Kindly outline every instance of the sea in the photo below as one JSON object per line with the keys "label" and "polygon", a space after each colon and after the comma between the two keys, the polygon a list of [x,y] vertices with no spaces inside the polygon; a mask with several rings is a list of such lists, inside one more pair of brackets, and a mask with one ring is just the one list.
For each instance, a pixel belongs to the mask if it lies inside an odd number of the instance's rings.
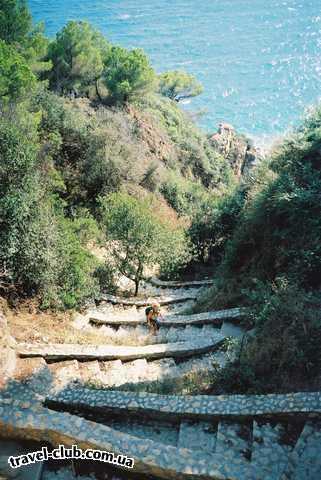
{"label": "sea", "polygon": [[128,48],[144,48],[157,72],[169,70],[184,70],[196,76],[205,88],[203,94],[186,102],[181,106],[190,111],[202,128],[209,132],[214,132],[220,122],[230,123],[239,131],[246,134],[260,142],[269,142],[300,123],[306,111],[319,101],[321,94],[321,0],[89,0],[28,0],[35,21],[44,21],[47,34],[52,38],[69,20],[86,20],[93,24],[112,42]]}

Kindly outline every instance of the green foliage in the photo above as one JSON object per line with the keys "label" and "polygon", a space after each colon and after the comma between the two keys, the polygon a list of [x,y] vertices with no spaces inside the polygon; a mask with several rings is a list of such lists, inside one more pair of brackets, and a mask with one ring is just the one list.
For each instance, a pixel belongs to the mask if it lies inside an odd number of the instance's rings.
{"label": "green foliage", "polygon": [[202,85],[198,82],[194,76],[187,73],[183,71],[170,71],[162,74],[158,76],[159,88],[159,92],[163,95],[169,98],[178,102],[182,100],[186,99],[200,95],[203,91]]}
{"label": "green foliage", "polygon": [[109,264],[99,264],[94,273],[94,276],[97,280],[99,285],[100,291],[105,291],[111,294],[116,293],[117,289],[116,284],[117,277],[117,273],[116,268]]}
{"label": "green foliage", "polygon": [[92,84],[96,84],[98,89],[97,83],[103,71],[104,61],[110,48],[109,44],[99,32],[94,29],[86,22],[82,22],[70,21],[59,33],[58,31],[56,38],[49,47],[48,58],[52,63],[52,69],[49,74],[50,85],[56,90],[61,93],[74,93],[78,95],[84,94]]}
{"label": "green foliage", "polygon": [[145,267],[150,266],[157,261],[159,253],[159,244],[161,233],[160,225],[145,202],[141,202],[126,194],[116,193],[107,197],[102,200],[102,220],[105,227],[111,253],[112,256],[115,260],[118,271],[123,275],[127,277],[135,283],[135,294],[137,294],[140,281],[142,279]]}
{"label": "green foliage", "polygon": [[298,390],[309,381],[312,382],[321,366],[321,358],[319,348],[321,337],[321,321],[318,313],[319,307],[319,298],[291,283],[285,277],[276,279],[276,283],[270,284],[257,283],[256,292],[251,294],[256,305],[253,312],[253,320],[256,334],[249,339],[240,353],[239,363],[233,366],[236,370],[234,378],[243,379],[238,385],[233,385],[240,391],[239,387],[244,391],[255,393],[262,392]]}
{"label": "green foliage", "polygon": [[[72,221],[64,219],[51,192],[49,182],[44,182],[43,171],[46,159],[41,157],[36,130],[37,124],[29,114],[23,123],[14,116],[2,119],[0,126],[0,242],[0,269],[5,279],[6,285],[10,285],[21,295],[38,295],[43,306],[63,306],[72,307],[96,292],[96,285],[92,273],[96,265],[92,257],[82,245],[78,234],[79,228],[84,236],[84,225],[89,230],[90,219],[85,218]],[[24,113],[20,109],[19,116]]]}
{"label": "green foliage", "polygon": [[32,26],[31,16],[25,0],[0,0],[0,39],[5,41],[7,43],[23,43],[30,31]]}
{"label": "green foliage", "polygon": [[41,91],[36,94],[34,109],[41,109],[41,126],[42,134],[48,150],[52,151],[56,167],[60,173],[64,185],[61,190],[65,201],[72,207],[81,205],[92,209],[96,209],[98,197],[117,191],[123,184],[140,184],[146,177],[149,167],[146,149],[138,137],[133,120],[124,112],[111,110],[104,107],[97,111],[88,107],[91,115],[87,115],[86,108],[82,109],[83,99],[79,109],[77,103],[71,104],[65,102],[58,96],[45,91]]}
{"label": "green foliage", "polygon": [[0,96],[1,100],[19,100],[29,91],[35,86],[35,78],[29,67],[22,56],[12,47],[8,45],[3,41],[0,41]]}
{"label": "green foliage", "polygon": [[160,191],[167,201],[170,206],[181,216],[191,216],[200,203],[204,201],[207,196],[206,190],[200,182],[193,182],[189,180],[185,180],[180,174],[172,172],[160,186]]}
{"label": "green foliage", "polygon": [[160,268],[160,273],[163,279],[175,279],[180,277],[180,275],[192,259],[192,249],[185,232],[183,229],[176,229],[171,231],[167,228],[163,228],[161,238],[161,248],[158,260]]}
{"label": "green foliage", "polygon": [[[47,305],[44,302],[44,306],[49,306],[53,301],[58,302],[66,308],[73,308],[82,303],[85,299],[97,296],[99,291],[98,282],[94,275],[95,270],[98,266],[98,262],[81,243],[77,231],[79,227],[79,221],[73,222],[67,219],[60,218],[59,225],[59,240],[56,246],[60,259],[60,265],[57,271],[56,283],[53,287],[57,290],[57,299],[50,297]],[[85,220],[80,221],[83,224]]]}
{"label": "green foliage", "polygon": [[230,238],[237,226],[245,199],[245,195],[243,187],[233,188],[231,193],[220,196],[208,195],[202,203],[194,211],[188,233],[200,261],[204,262],[210,259],[219,260],[223,254],[226,243]]}
{"label": "green foliage", "polygon": [[172,230],[166,224],[162,223],[150,209],[148,201],[141,201],[123,193],[114,193],[102,199],[101,203],[102,211],[102,222],[105,227],[110,253],[115,262],[118,272],[135,282],[135,295],[137,295],[140,281],[143,277],[145,269],[159,263],[163,269],[164,274],[171,275],[188,261],[189,253],[183,232]]}
{"label": "green foliage", "polygon": [[149,60],[142,50],[136,49],[129,51],[123,48],[117,46],[113,46],[110,51],[105,61],[105,68],[103,74],[103,81],[108,90],[110,102],[120,104],[139,98],[152,88],[154,80],[155,74],[150,64]]}
{"label": "green foliage", "polygon": [[211,145],[205,134],[199,129],[194,124],[184,111],[182,111],[176,103],[161,97],[150,96],[144,99],[144,108],[152,114],[158,124],[163,127],[169,139],[175,146],[175,155],[169,164],[172,169],[178,171],[186,178],[192,180],[196,179],[202,183],[205,188],[214,189],[221,189],[223,186],[228,185],[232,182],[232,172],[230,167],[224,159]]}
{"label": "green foliage", "polygon": [[38,78],[42,78],[45,72],[47,72],[52,68],[52,64],[50,60],[46,60],[49,44],[49,40],[45,37],[44,33],[45,27],[43,23],[39,23],[33,28],[28,36],[25,40],[22,48],[18,49],[26,60],[29,66],[32,71]]}

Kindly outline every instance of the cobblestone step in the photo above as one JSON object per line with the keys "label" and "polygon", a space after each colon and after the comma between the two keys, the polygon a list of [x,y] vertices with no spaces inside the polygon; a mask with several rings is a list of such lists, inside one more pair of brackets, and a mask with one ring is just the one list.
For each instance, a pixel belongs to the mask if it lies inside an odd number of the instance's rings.
{"label": "cobblestone step", "polygon": [[242,424],[228,420],[224,420],[219,422],[218,426],[216,446],[216,453],[221,454],[225,454],[227,458],[236,458],[241,456],[250,461],[251,453],[251,433],[252,435],[251,425],[247,424]]}
{"label": "cobblestone step", "polygon": [[178,426],[171,423],[154,421],[146,419],[144,423],[143,423],[138,420],[129,419],[126,423],[120,420],[114,419],[108,419],[107,424],[112,428],[118,431],[141,438],[143,440],[150,440],[167,445],[176,446],[178,441]]}
{"label": "cobblestone step", "polygon": [[280,478],[283,480],[320,480],[321,476],[321,419],[317,420],[308,420],[306,423],[302,433],[294,449],[289,458],[288,464],[284,472]]}
{"label": "cobblestone step", "polygon": [[271,480],[279,480],[281,474],[284,470],[288,462],[289,456],[294,446],[286,445],[282,440],[286,433],[285,428],[282,424],[278,423],[274,425],[268,422],[260,423],[253,421],[253,434],[252,455],[251,460],[252,464],[256,469],[256,474],[257,480],[264,480],[268,478]]}
{"label": "cobblestone step", "polygon": [[190,421],[182,421],[180,425],[179,435],[178,440],[178,447],[181,448],[196,449],[204,451],[211,453],[215,452],[217,429],[217,423],[203,422],[188,420]]}

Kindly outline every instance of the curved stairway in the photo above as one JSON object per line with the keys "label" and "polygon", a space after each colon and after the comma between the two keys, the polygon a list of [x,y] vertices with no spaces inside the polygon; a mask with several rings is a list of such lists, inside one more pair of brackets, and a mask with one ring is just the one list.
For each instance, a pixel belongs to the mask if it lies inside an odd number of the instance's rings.
{"label": "curved stairway", "polygon": [[[83,388],[66,388],[57,393],[52,391],[48,370],[45,366],[39,373],[39,383],[13,382],[0,392],[0,436],[9,439],[14,431],[15,439],[48,442],[53,446],[75,444],[83,447],[115,452],[135,459],[134,472],[142,475],[149,475],[154,479],[196,480],[319,480],[321,464],[321,392],[280,395],[242,396],[170,396],[141,393],[95,391]],[[124,480],[131,477],[120,470],[120,478]]]}
{"label": "curved stairway", "polygon": [[[320,480],[321,462],[321,392],[309,393],[305,392],[283,395],[186,396],[161,395],[86,388],[81,385],[100,378],[103,386],[113,387],[142,382],[168,375],[176,379],[195,368],[219,368],[227,359],[224,351],[213,351],[189,356],[191,349],[187,342],[177,343],[187,355],[185,359],[165,358],[174,343],[156,343],[147,345],[149,353],[157,351],[166,356],[156,360],[148,358],[105,360],[106,347],[77,346],[79,359],[56,361],[66,357],[66,346],[60,345],[58,354],[55,346],[46,345],[18,346],[21,357],[17,359],[16,370],[0,391],[0,438],[49,442],[53,447],[62,443],[69,445],[76,444],[83,447],[115,452],[135,458],[134,473],[139,475],[139,479],[196,480]],[[216,348],[232,325],[225,320],[230,313],[218,319],[218,313],[204,315],[199,324],[188,324],[185,329],[197,329],[206,340],[216,338]],[[182,340],[182,324],[169,326]],[[119,480],[131,479],[130,472],[119,470]],[[117,345],[107,346],[107,355],[115,355]],[[86,317],[88,328],[98,328]],[[135,346],[135,355],[141,350],[142,346]],[[186,316],[178,313],[179,322]],[[117,351],[128,352],[129,346]],[[91,358],[84,358],[84,354],[89,352]],[[119,328],[132,328],[131,324]],[[191,330],[189,336],[196,334]]]}
{"label": "curved stairway", "polygon": [[[183,303],[172,312],[165,313],[160,330],[156,336],[151,335],[146,325],[144,309],[141,309],[141,303],[148,304],[147,300],[131,300],[132,305],[128,307],[107,307],[103,305],[89,310],[83,315],[78,315],[73,324],[78,328],[98,332],[108,339],[107,345],[51,344],[19,344],[17,350],[20,360],[20,367],[24,359],[38,358],[46,361],[55,379],[56,388],[62,388],[71,382],[75,382],[109,388],[156,382],[174,381],[192,374],[202,375],[204,373],[216,372],[225,365],[228,356],[220,349],[226,338],[234,335],[233,322],[246,314],[246,310],[238,308],[190,315],[182,314]],[[179,293],[171,299],[185,297]],[[190,284],[195,296],[195,286],[193,282]],[[166,289],[167,299],[170,290]],[[198,282],[199,287],[204,283]],[[237,330],[236,335],[241,333]]]}

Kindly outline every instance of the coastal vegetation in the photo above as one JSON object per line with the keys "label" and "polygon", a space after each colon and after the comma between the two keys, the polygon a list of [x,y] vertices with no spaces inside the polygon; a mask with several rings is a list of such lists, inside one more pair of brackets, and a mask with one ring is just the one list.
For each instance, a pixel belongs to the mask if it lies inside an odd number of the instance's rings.
{"label": "coastal vegetation", "polygon": [[[223,371],[221,382],[225,390],[248,392],[286,390],[291,385],[312,384],[321,364],[320,350],[321,332],[320,310],[321,230],[321,110],[317,109],[307,117],[304,123],[246,175],[236,175],[223,153],[178,105],[180,101],[200,94],[203,88],[195,78],[183,71],[156,73],[144,51],[137,49],[129,50],[112,44],[86,22],[69,22],[51,41],[45,37],[42,25],[34,25],[24,0],[0,1],[0,293],[13,306],[23,299],[35,300],[39,309],[65,310],[82,306],[87,300],[99,299],[103,290],[116,291],[114,278],[121,274],[133,281],[135,295],[147,268],[157,265],[162,278],[177,278],[189,269],[209,268],[215,283],[197,303],[198,312],[245,305],[251,312],[244,322],[252,331],[237,353],[236,360]],[[104,260],[96,254],[98,247],[105,251]]]}
{"label": "coastal vegetation", "polygon": [[[89,299],[99,298],[102,289],[114,289],[113,275],[125,274],[134,281],[136,294],[146,266],[158,264],[164,277],[176,277],[194,255],[187,231],[191,213],[189,205],[194,198],[194,205],[208,195],[220,195],[234,181],[232,171],[221,155],[212,147],[208,139],[179,108],[175,99],[188,91],[193,94],[201,90],[193,78],[181,72],[173,72],[163,79],[163,89],[167,81],[167,91],[160,92],[161,76],[157,75],[144,52],[138,49],[129,50],[112,44],[88,23],[71,21],[51,41],[43,35],[43,25],[33,25],[25,1],[11,0],[0,5],[0,84],[1,106],[0,139],[0,187],[1,191],[0,210],[1,225],[0,242],[1,295],[14,304],[22,299],[37,299],[40,308],[68,309],[80,306]],[[103,260],[94,253],[99,247],[112,254],[113,261]],[[175,96],[169,94],[169,83],[176,79]]]}

